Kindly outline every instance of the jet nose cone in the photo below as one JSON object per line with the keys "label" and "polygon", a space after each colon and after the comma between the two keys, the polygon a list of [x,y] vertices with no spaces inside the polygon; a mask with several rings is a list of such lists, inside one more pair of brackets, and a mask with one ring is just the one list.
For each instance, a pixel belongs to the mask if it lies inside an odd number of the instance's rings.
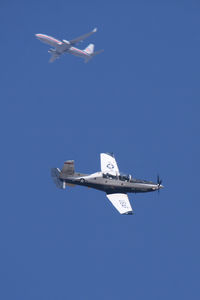
{"label": "jet nose cone", "polygon": [[35,37],[39,39],[41,38],[41,35],[39,34],[35,34]]}

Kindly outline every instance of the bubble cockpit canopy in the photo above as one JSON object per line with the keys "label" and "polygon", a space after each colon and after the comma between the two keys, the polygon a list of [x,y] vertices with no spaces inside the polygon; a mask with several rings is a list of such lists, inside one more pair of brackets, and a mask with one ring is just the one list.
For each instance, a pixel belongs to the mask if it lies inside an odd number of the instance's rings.
{"label": "bubble cockpit canopy", "polygon": [[132,179],[131,175],[127,174],[120,173],[120,175],[118,176],[107,173],[105,174],[103,174],[103,178],[114,179],[118,179],[122,181],[131,181],[131,177]]}
{"label": "bubble cockpit canopy", "polygon": [[131,179],[131,175],[130,174],[126,174],[120,173],[119,178],[120,180],[125,181],[130,181]]}

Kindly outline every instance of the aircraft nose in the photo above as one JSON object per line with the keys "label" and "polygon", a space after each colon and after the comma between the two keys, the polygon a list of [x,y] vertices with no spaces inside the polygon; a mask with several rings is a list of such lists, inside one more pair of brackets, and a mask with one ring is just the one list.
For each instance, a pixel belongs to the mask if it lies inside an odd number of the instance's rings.
{"label": "aircraft nose", "polygon": [[160,184],[159,189],[164,188],[164,187],[165,186],[161,185]]}
{"label": "aircraft nose", "polygon": [[35,37],[39,39],[40,38],[41,38],[40,34],[35,34]]}

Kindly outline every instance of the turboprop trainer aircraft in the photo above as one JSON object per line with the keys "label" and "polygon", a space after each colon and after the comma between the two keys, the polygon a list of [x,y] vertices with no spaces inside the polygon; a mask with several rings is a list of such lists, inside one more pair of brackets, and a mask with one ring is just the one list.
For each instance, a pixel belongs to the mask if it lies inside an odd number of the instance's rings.
{"label": "turboprop trainer aircraft", "polygon": [[82,41],[93,34],[98,30],[95,27],[92,31],[70,41],[64,40],[61,41],[50,36],[43,34],[35,34],[36,38],[45,43],[55,48],[51,48],[48,52],[52,54],[52,55],[49,62],[53,62],[54,60],[58,58],[64,53],[70,53],[76,56],[77,56],[81,57],[85,59],[85,62],[87,62],[93,57],[98,54],[99,54],[104,50],[101,50],[94,52],[94,44],[90,44],[83,50],[74,47],[74,45],[81,41]]}
{"label": "turboprop trainer aircraft", "polygon": [[137,193],[150,192],[158,190],[164,187],[161,185],[162,181],[158,176],[156,183],[149,181],[134,179],[129,175],[124,175],[120,173],[115,159],[113,154],[107,153],[100,153],[101,167],[101,171],[89,175],[75,172],[73,160],[69,160],[65,162],[63,167],[61,171],[57,168],[51,168],[51,175],[57,187],[64,190],[67,186],[71,186],[80,185],[85,186],[106,192],[107,197],[119,212],[121,214],[134,214],[128,198],[127,193]]}

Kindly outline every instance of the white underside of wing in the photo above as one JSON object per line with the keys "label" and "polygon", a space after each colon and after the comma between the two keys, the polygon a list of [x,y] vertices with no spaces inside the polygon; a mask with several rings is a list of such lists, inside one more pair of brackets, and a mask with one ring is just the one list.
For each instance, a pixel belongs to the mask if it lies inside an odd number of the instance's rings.
{"label": "white underside of wing", "polygon": [[115,194],[107,194],[107,196],[110,201],[113,205],[119,212],[121,214],[131,214],[133,213],[132,208],[129,201],[127,194],[117,193],[113,193]]}
{"label": "white underside of wing", "polygon": [[113,156],[106,153],[101,153],[100,155],[101,165],[101,169],[102,173],[108,173],[114,175],[119,175],[119,171],[115,158]]}

